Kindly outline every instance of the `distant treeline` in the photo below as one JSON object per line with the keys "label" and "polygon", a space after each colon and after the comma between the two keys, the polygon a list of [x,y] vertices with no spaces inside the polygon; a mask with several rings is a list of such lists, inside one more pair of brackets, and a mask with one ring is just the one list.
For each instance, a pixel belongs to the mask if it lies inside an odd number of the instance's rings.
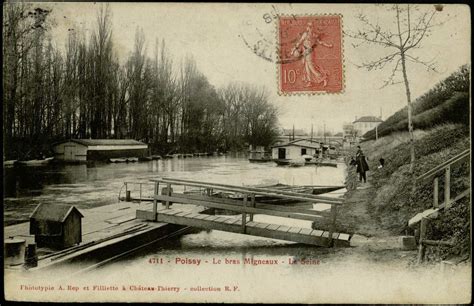
{"label": "distant treeline", "polygon": [[[469,77],[470,65],[464,65],[457,71],[444,80],[439,83],[433,88],[421,96],[413,102],[413,123],[414,129],[429,129],[441,124],[450,123],[459,123],[469,126],[469,91],[470,81]],[[407,107],[404,107],[386,120],[378,126],[378,136],[384,136],[396,131],[407,131],[408,128]],[[375,139],[375,130],[371,130],[364,135],[364,139]]]}
{"label": "distant treeline", "polygon": [[4,5],[3,38],[3,51],[4,151],[7,158],[24,158],[46,149],[54,141],[72,138],[131,138],[148,142],[155,151],[163,153],[175,151],[182,152],[209,152],[217,150],[236,150],[244,148],[247,144],[270,145],[277,133],[277,110],[269,101],[265,89],[243,84],[230,84],[224,88],[215,89],[197,68],[194,60],[189,56],[179,65],[174,64],[164,41],[153,43],[153,56],[147,57],[144,32],[137,28],[133,50],[125,60],[119,61],[113,39],[110,9],[106,5],[99,9],[95,28],[86,35],[84,30],[70,28],[64,52],[54,44],[50,34],[54,21],[49,18],[50,11],[30,3],[9,3]]}

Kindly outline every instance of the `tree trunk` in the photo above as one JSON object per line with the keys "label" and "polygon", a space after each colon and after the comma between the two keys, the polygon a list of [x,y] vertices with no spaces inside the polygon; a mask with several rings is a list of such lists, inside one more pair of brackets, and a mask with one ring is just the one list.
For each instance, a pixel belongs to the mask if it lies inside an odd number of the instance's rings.
{"label": "tree trunk", "polygon": [[411,92],[410,91],[409,82],[407,77],[406,68],[405,55],[402,51],[401,56],[402,70],[406,91],[407,100],[408,122],[408,128],[410,139],[410,167],[409,169],[410,173],[413,173],[415,160],[414,137],[413,131],[412,114]]}

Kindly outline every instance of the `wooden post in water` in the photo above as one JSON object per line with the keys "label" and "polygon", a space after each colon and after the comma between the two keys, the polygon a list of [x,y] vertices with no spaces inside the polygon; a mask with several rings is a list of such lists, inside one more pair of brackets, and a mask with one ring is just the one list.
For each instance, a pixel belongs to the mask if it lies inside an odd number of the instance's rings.
{"label": "wooden post in water", "polygon": [[425,250],[424,239],[425,239],[427,226],[428,220],[427,218],[422,218],[420,222],[420,228],[419,247],[418,256],[417,261],[419,265],[422,261],[423,262],[425,254]]}
{"label": "wooden post in water", "polygon": [[445,208],[447,209],[451,207],[450,187],[450,166],[447,166],[447,167],[445,171],[445,184],[444,188]]}
{"label": "wooden post in water", "polygon": [[[247,215],[245,211],[243,211],[242,214],[242,233],[245,234],[246,230],[246,223]],[[246,194],[244,194],[243,204],[244,210],[247,206],[247,199],[248,195]]]}
{"label": "wooden post in water", "polygon": [[[255,208],[255,194],[251,194],[251,207],[254,208]],[[253,221],[254,214],[252,212],[250,215],[250,221]]]}
{"label": "wooden post in water", "polygon": [[156,196],[159,195],[159,182],[155,182],[154,194],[153,203],[153,220],[156,221],[157,221],[157,201]]}
{"label": "wooden post in water", "polygon": [[439,190],[438,185],[438,177],[435,177],[433,183],[433,206],[434,208],[438,208],[439,207],[438,190]]}

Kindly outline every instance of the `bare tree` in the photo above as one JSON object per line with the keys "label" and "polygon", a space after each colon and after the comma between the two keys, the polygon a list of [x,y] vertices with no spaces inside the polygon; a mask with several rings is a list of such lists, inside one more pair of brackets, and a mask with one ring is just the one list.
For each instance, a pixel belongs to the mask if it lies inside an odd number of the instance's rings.
{"label": "bare tree", "polygon": [[[415,159],[414,140],[412,117],[412,104],[410,88],[410,84],[407,73],[407,67],[408,63],[420,64],[429,71],[436,72],[436,64],[433,59],[429,60],[422,59],[418,56],[414,55],[413,51],[420,48],[423,41],[426,37],[430,36],[434,27],[443,24],[440,22],[436,23],[434,19],[436,12],[441,8],[437,6],[431,10],[421,10],[418,6],[394,4],[388,8],[394,15],[394,20],[393,27],[387,25],[383,28],[376,22],[371,21],[366,15],[360,13],[357,17],[364,27],[356,32],[345,31],[345,35],[357,40],[353,47],[358,47],[364,45],[373,45],[385,48],[388,52],[374,60],[362,63],[357,67],[366,69],[369,71],[381,69],[391,65],[391,73],[387,80],[385,80],[382,87],[395,84],[403,83],[405,86],[407,102],[408,122],[408,129],[410,137],[410,173],[413,173]],[[395,81],[401,75],[402,81]]]}

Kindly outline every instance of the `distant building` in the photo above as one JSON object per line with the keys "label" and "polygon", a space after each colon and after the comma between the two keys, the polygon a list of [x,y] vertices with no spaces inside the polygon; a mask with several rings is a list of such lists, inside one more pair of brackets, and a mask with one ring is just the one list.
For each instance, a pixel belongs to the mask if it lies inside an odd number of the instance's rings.
{"label": "distant building", "polygon": [[95,160],[105,160],[110,158],[129,157],[143,157],[148,155],[148,145],[142,142],[130,139],[71,139],[71,140],[60,142],[53,145],[53,150],[55,155],[55,159],[69,162]]}
{"label": "distant building", "polygon": [[296,159],[300,158],[304,155],[308,155],[313,156],[318,153],[321,149],[320,143],[312,141],[305,139],[291,141],[290,142],[273,146],[272,149],[272,159]]}
{"label": "distant building", "polygon": [[357,119],[353,122],[354,130],[358,132],[356,136],[360,137],[362,136],[369,131],[373,129],[377,126],[382,122],[383,122],[380,117],[372,116],[364,116],[358,119]]}
{"label": "distant building", "polygon": [[351,138],[355,136],[354,133],[354,125],[351,123],[344,123],[343,126],[343,137],[344,139]]}

